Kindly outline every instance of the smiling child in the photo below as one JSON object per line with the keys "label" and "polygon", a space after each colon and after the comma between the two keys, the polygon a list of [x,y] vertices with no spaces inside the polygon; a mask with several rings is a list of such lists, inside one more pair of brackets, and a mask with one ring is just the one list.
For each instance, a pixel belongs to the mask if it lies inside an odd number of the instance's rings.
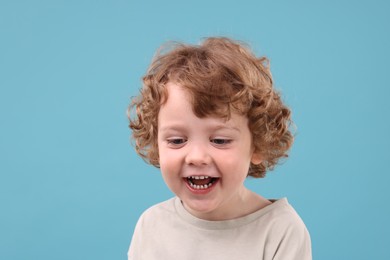
{"label": "smiling child", "polygon": [[128,254],[128,260],[179,259],[233,259],[311,260],[311,244],[309,234],[303,222],[286,199],[269,200],[251,191],[243,185],[248,176],[259,178],[265,177],[266,172],[274,167],[280,158],[285,157],[293,142],[293,137],[289,129],[291,124],[290,111],[282,102],[280,96],[274,89],[266,57],[258,58],[242,43],[226,38],[208,38],[199,45],[178,44],[156,56],[143,80],[144,85],[139,96],[133,100],[131,108],[135,115],[130,120],[136,151],[147,161],[160,169],[165,182],[176,197],[151,207],[142,214],[135,229]]}

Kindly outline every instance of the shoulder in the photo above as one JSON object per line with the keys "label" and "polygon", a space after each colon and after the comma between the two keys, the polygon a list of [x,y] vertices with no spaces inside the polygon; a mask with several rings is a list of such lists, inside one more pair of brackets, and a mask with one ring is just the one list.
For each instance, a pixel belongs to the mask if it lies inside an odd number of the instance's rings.
{"label": "shoulder", "polygon": [[277,234],[283,234],[291,232],[298,234],[307,232],[307,228],[301,218],[295,210],[290,204],[287,199],[288,198],[284,198],[274,202],[265,209],[269,209],[264,216],[269,224],[276,233]]}
{"label": "shoulder", "polygon": [[285,225],[294,224],[303,224],[302,220],[295,210],[290,204],[286,198],[275,200],[270,200],[272,203],[256,212],[254,214],[259,221],[265,221],[271,225],[276,224],[280,224],[285,223]]}
{"label": "shoulder", "polygon": [[268,236],[270,241],[273,241],[275,248],[276,255],[280,258],[275,257],[275,259],[311,259],[311,242],[310,235],[303,221],[293,207],[288,202],[285,198],[272,203],[272,207],[267,214],[268,222]]}
{"label": "shoulder", "polygon": [[149,234],[166,234],[164,231],[168,229],[166,226],[167,222],[162,220],[171,219],[174,211],[174,197],[172,199],[159,203],[149,208],[143,212],[138,221],[135,227],[131,242],[128,253],[128,259],[145,259],[144,255],[151,252],[150,251],[147,245],[154,244],[154,237]]}
{"label": "shoulder", "polygon": [[171,198],[171,199],[161,202],[152,206],[144,211],[141,215],[138,221],[138,225],[144,225],[142,224],[147,223],[149,224],[162,219],[170,218],[175,215],[175,209],[174,205],[175,201],[176,198]]}
{"label": "shoulder", "polygon": [[[135,227],[132,240],[132,245],[139,244],[146,239],[148,234],[152,233],[168,225],[174,221],[175,210],[174,207],[175,198],[173,198],[168,200],[154,205],[144,211],[139,218]],[[170,220],[172,221],[165,221]]]}

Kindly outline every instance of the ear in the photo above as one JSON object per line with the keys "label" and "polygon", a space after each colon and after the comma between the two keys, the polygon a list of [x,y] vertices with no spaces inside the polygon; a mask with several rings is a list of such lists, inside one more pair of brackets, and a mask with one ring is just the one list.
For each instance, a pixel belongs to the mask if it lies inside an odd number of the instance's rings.
{"label": "ear", "polygon": [[261,155],[258,153],[254,153],[252,154],[251,163],[255,165],[256,165],[260,164],[263,160]]}

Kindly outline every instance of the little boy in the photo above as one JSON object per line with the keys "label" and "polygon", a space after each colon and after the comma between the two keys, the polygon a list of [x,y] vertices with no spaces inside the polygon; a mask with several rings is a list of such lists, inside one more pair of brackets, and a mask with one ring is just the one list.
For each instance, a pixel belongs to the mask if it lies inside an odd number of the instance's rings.
{"label": "little boy", "polygon": [[176,197],[152,207],[144,212],[137,223],[128,254],[128,260],[176,259],[181,260],[195,259],[248,260],[252,259],[279,260],[302,260],[311,259],[311,244],[308,232],[303,222],[285,198],[278,200],[269,200],[247,189],[243,184],[247,176],[261,178],[276,165],[279,159],[286,156],[293,142],[293,137],[290,131],[290,110],[283,104],[279,95],[274,89],[266,57],[258,58],[243,44],[227,38],[208,38],[200,45],[176,44],[173,48],[156,56],[143,80],[143,87],[140,94],[133,102],[131,108],[134,115],[130,120],[136,151],[149,163],[160,168],[164,181]]}

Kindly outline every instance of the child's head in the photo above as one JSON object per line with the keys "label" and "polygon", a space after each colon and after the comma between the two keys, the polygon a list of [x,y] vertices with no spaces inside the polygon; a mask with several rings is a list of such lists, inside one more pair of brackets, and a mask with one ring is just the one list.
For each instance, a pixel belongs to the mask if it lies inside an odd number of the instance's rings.
{"label": "child's head", "polygon": [[267,170],[272,169],[281,157],[285,157],[294,140],[289,128],[291,123],[290,116],[290,111],[282,102],[278,93],[274,90],[271,74],[268,67],[268,62],[265,57],[257,58],[244,44],[225,38],[207,38],[201,45],[193,45],[175,44],[172,49],[159,53],[154,59],[147,73],[142,79],[144,84],[139,97],[133,100],[133,106],[136,113],[135,117],[130,119],[130,127],[133,131],[133,135],[137,152],[147,161],[159,168],[159,160],[157,136],[159,108],[166,102],[168,96],[167,83],[174,83],[184,88],[190,97],[194,113],[199,119],[211,116],[229,119],[232,112],[248,117],[248,126],[252,136],[252,145],[255,153],[261,155],[262,160],[260,164],[252,164],[247,175],[255,177],[264,177]]}

